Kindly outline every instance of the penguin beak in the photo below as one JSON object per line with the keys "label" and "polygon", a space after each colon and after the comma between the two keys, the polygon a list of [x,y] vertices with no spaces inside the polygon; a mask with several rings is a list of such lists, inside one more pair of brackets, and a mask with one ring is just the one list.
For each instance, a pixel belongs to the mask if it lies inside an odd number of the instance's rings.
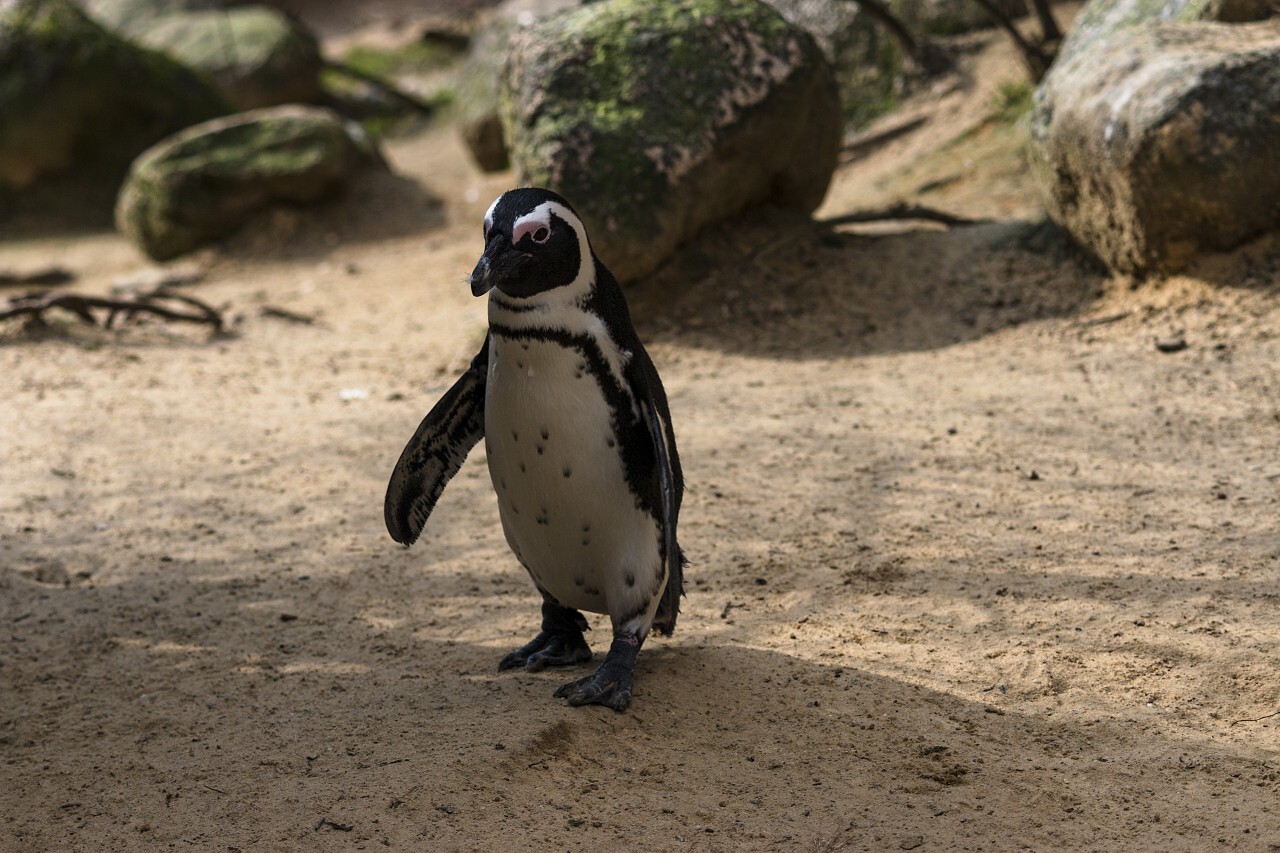
{"label": "penguin beak", "polygon": [[491,274],[492,266],[487,252],[481,256],[471,274],[469,279],[473,296],[480,297],[487,293],[494,285]]}
{"label": "penguin beak", "polygon": [[514,278],[521,263],[528,258],[526,254],[517,250],[504,238],[496,236],[488,242],[469,279],[473,295],[477,297],[485,295],[494,287]]}

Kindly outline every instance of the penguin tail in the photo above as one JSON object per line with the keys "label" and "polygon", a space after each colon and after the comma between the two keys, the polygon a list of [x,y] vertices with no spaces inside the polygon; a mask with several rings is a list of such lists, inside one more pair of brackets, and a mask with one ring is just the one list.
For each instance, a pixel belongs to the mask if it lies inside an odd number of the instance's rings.
{"label": "penguin tail", "polygon": [[671,636],[674,632],[678,616],[680,599],[684,595],[683,578],[683,570],[688,564],[688,560],[683,551],[676,545],[675,553],[676,559],[669,561],[670,575],[655,617],[654,628],[665,636]]}

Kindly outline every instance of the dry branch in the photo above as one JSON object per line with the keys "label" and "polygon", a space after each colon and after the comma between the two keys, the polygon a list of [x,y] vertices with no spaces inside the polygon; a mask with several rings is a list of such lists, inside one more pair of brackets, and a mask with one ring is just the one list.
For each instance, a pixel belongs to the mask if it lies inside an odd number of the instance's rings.
{"label": "dry branch", "polygon": [[43,323],[46,312],[57,309],[68,312],[88,324],[111,330],[118,319],[126,323],[140,315],[153,315],[167,320],[210,325],[216,333],[223,333],[227,327],[223,313],[204,302],[193,297],[159,288],[152,291],[111,298],[56,291],[34,291],[12,297],[0,304],[0,321],[20,317],[28,317]]}

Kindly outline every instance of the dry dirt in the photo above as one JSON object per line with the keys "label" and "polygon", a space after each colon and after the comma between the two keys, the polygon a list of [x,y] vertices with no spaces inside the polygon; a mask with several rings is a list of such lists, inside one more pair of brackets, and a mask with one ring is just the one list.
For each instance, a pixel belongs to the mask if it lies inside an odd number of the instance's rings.
{"label": "dry dirt", "polygon": [[[474,452],[413,549],[397,547],[382,529],[382,489],[405,439],[477,347],[486,316],[463,282],[480,248],[480,214],[512,178],[476,174],[447,126],[388,147],[403,181],[364,189],[338,211],[274,214],[198,261],[206,277],[188,291],[244,316],[233,337],[161,322],[103,334],[68,323],[36,336],[11,323],[0,330],[0,790],[2,850],[838,850],[1280,850],[1280,689],[1277,685],[1280,459],[1280,240],[1204,260],[1186,276],[1140,284],[1103,277],[1047,230],[1018,154],[1016,128],[982,120],[995,85],[1020,73],[996,36],[967,61],[970,76],[911,105],[929,121],[841,170],[821,216],[908,199],[996,221],[950,230],[924,225],[830,230],[767,215],[714,230],[632,294],[639,327],[667,383],[688,484],[680,538],[693,561],[679,631],[643,650],[632,709],[569,708],[550,693],[572,673],[498,674],[497,659],[536,630],[538,598],[503,543],[482,454]],[[147,266],[118,236],[92,233],[3,243],[0,268],[67,264],[90,292]],[[268,305],[316,317],[305,325],[262,313]]]}

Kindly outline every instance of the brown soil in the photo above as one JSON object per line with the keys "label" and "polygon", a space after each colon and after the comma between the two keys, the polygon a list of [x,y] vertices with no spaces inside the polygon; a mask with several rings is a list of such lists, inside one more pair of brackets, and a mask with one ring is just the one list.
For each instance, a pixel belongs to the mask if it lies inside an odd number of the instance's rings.
{"label": "brown soil", "polygon": [[[1011,125],[983,120],[995,85],[1020,75],[1002,40],[991,35],[953,88],[920,97],[924,125],[841,169],[821,217],[909,198],[995,222],[950,230],[924,225],[831,230],[764,215],[712,231],[632,295],[640,329],[667,383],[688,484],[680,539],[693,560],[679,631],[643,650],[632,709],[569,708],[550,694],[573,673],[498,674],[495,662],[537,629],[537,595],[503,544],[482,454],[474,452],[413,549],[396,547],[383,530],[380,504],[389,470],[418,420],[478,347],[486,314],[463,283],[479,250],[480,215],[512,177],[477,175],[448,127],[388,147],[403,181],[364,190],[335,212],[276,213],[198,261],[207,277],[188,291],[244,316],[233,338],[161,322],[100,333],[69,322],[35,336],[10,323],[0,334],[6,413],[0,424],[0,848],[11,850],[750,850],[1280,850],[1279,564],[1280,241],[1205,260],[1186,276],[1141,284],[1105,278],[1043,226]],[[67,264],[94,293],[146,265],[118,236],[101,234],[3,244],[0,268]],[[315,316],[309,326],[261,313],[266,305]]]}

